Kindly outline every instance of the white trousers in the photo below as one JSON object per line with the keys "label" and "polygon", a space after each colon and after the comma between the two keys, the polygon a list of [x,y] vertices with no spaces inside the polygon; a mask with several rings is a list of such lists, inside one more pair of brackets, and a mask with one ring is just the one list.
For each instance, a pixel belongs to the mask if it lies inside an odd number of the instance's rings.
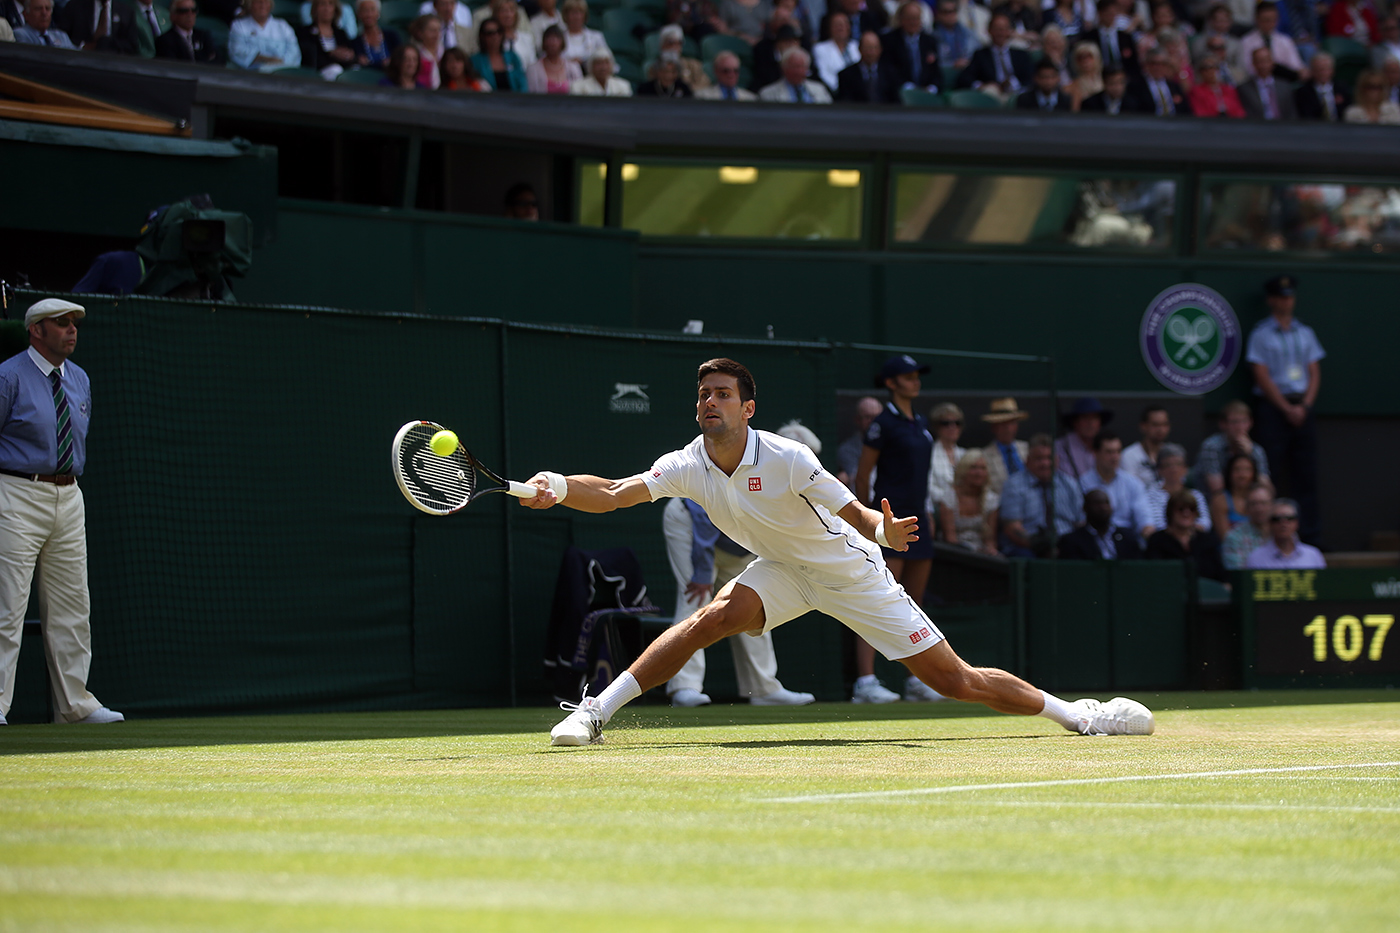
{"label": "white trousers", "polygon": [[13,702],[16,670],[32,581],[37,581],[38,603],[57,721],[84,719],[102,706],[86,687],[91,657],[84,498],[78,485],[59,486],[0,474],[0,715],[7,715]]}
{"label": "white trousers", "polygon": [[[763,697],[783,688],[777,677],[777,664],[770,632],[756,637],[744,633],[727,638],[732,652],[740,695],[748,697]],[[680,622],[700,608],[701,604],[686,601],[685,589],[694,572],[692,557],[692,518],[681,499],[668,499],[663,515],[663,526],[670,565],[677,583],[676,620]],[[702,691],[706,666],[704,650],[696,652],[667,684],[667,694],[673,694],[682,689]],[[744,570],[754,558],[750,554],[739,558],[716,547],[715,552],[716,575],[712,594],[717,592],[728,582]]]}

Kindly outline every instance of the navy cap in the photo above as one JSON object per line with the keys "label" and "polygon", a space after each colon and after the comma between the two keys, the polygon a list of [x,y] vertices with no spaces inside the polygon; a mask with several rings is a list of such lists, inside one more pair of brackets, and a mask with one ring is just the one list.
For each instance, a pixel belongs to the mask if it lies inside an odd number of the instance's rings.
{"label": "navy cap", "polygon": [[1270,279],[1263,284],[1266,295],[1288,297],[1294,295],[1298,286],[1298,281],[1296,277],[1290,274],[1280,274]]}
{"label": "navy cap", "polygon": [[1101,426],[1109,423],[1112,419],[1114,414],[1112,410],[1104,408],[1095,397],[1085,397],[1077,400],[1070,412],[1061,416],[1061,421],[1067,428],[1072,426],[1078,416],[1086,414],[1096,414],[1100,416]]}
{"label": "navy cap", "polygon": [[885,388],[885,380],[904,374],[914,372],[922,374],[930,372],[930,368],[927,364],[921,365],[910,356],[908,354],[891,357],[885,361],[875,381],[876,388]]}

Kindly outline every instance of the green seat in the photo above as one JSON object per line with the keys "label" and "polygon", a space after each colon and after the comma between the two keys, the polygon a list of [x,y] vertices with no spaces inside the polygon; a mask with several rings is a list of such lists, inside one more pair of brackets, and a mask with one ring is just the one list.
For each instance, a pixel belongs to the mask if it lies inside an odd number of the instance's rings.
{"label": "green seat", "polygon": [[634,61],[620,57],[617,61],[616,76],[623,78],[631,83],[635,92],[638,86],[646,81],[640,65]]}
{"label": "green seat", "polygon": [[960,69],[955,66],[947,65],[941,67],[942,82],[940,89],[945,93],[950,91],[954,88]]}
{"label": "green seat", "polygon": [[302,23],[300,14],[301,0],[273,0],[272,16],[285,20],[295,28]]}
{"label": "green seat", "polygon": [[657,23],[664,22],[668,11],[667,0],[622,0],[621,9],[633,10],[646,13]]}
{"label": "green seat", "polygon": [[[650,62],[659,57],[660,51],[660,29],[647,35],[643,44],[643,61]],[[700,58],[700,47],[690,36],[683,36],[682,58],[696,59]]]}
{"label": "green seat", "polygon": [[415,0],[381,0],[380,24],[410,22],[419,15],[420,3]]}
{"label": "green seat", "polygon": [[[636,37],[636,28],[641,27],[644,32],[652,30],[655,24],[651,16],[645,12],[623,9],[611,9],[604,12],[602,19],[604,36],[616,33]],[[636,38],[639,58],[641,53],[641,40]]]}
{"label": "green seat", "polygon": [[230,27],[221,20],[213,17],[197,16],[195,24],[197,28],[208,31],[215,45],[226,50],[228,43],[230,31]]}
{"label": "green seat", "polygon": [[1370,66],[1370,54],[1366,46],[1361,43],[1349,38],[1337,36],[1329,36],[1322,40],[1323,49],[1333,56],[1339,66],[1344,62],[1358,62]]}
{"label": "green seat", "polygon": [[1002,107],[1002,103],[996,98],[977,90],[964,89],[952,91],[947,95],[948,105],[954,109],[998,109]]}
{"label": "green seat", "polygon": [[277,76],[310,80],[323,80],[322,76],[318,70],[304,67],[287,67],[273,70],[269,73]]}
{"label": "green seat", "polygon": [[642,60],[643,49],[642,42],[629,32],[612,29],[605,29],[603,34],[609,48],[619,60],[625,58],[638,63]]}
{"label": "green seat", "polygon": [[708,64],[713,61],[714,57],[722,51],[730,51],[737,55],[742,66],[751,67],[753,62],[752,46],[740,38],[715,33],[704,37],[701,43],[701,50],[703,61]]}
{"label": "green seat", "polygon": [[906,87],[901,89],[901,99],[904,106],[943,108],[947,107],[947,102],[943,95],[915,87]]}
{"label": "green seat", "polygon": [[385,76],[384,72],[378,69],[363,68],[353,70],[343,71],[336,79],[336,83],[371,85],[378,85]]}

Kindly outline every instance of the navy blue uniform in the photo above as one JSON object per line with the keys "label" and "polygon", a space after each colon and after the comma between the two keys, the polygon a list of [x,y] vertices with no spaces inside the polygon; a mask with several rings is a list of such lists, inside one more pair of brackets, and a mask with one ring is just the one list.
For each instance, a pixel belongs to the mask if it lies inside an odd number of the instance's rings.
{"label": "navy blue uniform", "polygon": [[918,516],[920,540],[912,543],[907,551],[901,552],[884,549],[885,558],[914,559],[928,559],[933,557],[933,531],[926,508],[928,484],[934,440],[925,417],[919,413],[908,419],[891,403],[886,403],[884,410],[871,424],[863,440],[864,445],[879,451],[874,488],[874,508],[879,509],[879,500],[888,499],[895,517]]}

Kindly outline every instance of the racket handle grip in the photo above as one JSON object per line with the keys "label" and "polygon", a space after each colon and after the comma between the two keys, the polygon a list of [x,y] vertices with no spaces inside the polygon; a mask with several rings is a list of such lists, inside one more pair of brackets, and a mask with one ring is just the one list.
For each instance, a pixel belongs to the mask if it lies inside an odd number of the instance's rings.
{"label": "racket handle grip", "polygon": [[533,499],[541,490],[536,486],[509,480],[507,492],[512,496],[523,499]]}

